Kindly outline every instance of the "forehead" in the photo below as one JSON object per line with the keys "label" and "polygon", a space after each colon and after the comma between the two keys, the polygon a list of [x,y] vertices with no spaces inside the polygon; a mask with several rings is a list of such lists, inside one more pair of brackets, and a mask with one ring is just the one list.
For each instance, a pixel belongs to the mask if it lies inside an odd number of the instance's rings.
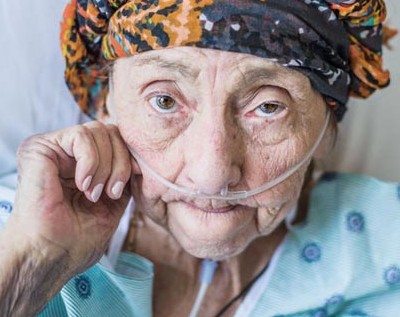
{"label": "forehead", "polygon": [[224,78],[226,85],[230,84],[243,86],[250,85],[258,80],[262,80],[272,84],[286,89],[292,94],[301,99],[305,98],[307,94],[313,91],[309,79],[299,72],[282,66],[271,60],[254,56],[249,54],[228,52],[219,50],[189,47],[175,47],[177,48],[164,49],[145,52],[138,55],[117,60],[114,69],[117,77],[121,76],[128,80],[133,78],[138,79],[138,73],[143,80],[148,76],[154,75],[159,76],[166,74],[170,75],[177,79],[185,79],[185,81],[194,82],[199,81],[200,76],[204,79],[205,75],[210,74]]}

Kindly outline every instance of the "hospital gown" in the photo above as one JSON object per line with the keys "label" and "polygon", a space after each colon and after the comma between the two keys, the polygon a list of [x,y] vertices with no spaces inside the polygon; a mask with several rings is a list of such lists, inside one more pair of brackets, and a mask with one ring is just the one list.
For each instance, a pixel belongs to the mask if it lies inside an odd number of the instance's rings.
{"label": "hospital gown", "polygon": [[[303,222],[289,227],[289,232],[274,254],[268,269],[259,279],[248,293],[235,314],[236,317],[263,317],[267,316],[284,317],[366,316],[373,317],[393,317],[400,316],[400,185],[395,183],[385,183],[370,177],[353,174],[326,173],[312,191],[307,219]],[[85,272],[71,279],[62,290],[40,313],[39,317],[70,316],[95,317],[152,316],[152,300],[153,266],[151,262],[134,254],[121,253],[114,273],[98,263]],[[12,209],[12,192],[4,190],[0,199],[0,227],[5,222]]]}

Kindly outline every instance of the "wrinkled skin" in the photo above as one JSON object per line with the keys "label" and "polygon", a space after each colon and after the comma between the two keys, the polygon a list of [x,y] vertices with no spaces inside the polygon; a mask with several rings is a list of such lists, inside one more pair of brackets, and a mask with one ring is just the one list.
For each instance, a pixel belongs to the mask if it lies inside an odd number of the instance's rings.
{"label": "wrinkled skin", "polygon": [[[8,225],[8,229],[13,227],[31,241],[33,248],[45,255],[55,252],[66,255],[69,269],[78,272],[96,263],[103,254],[125,208],[130,197],[129,190],[122,191],[129,178],[130,167],[129,155],[116,127],[111,125],[107,126],[97,122],[91,123],[29,138],[21,145],[18,152],[19,168],[19,181],[14,211]],[[122,182],[121,190],[116,196],[113,192],[113,188],[117,182]],[[100,196],[103,190],[106,193]]]}
{"label": "wrinkled skin", "polygon": [[1,268],[0,273],[0,316],[35,316],[43,307],[62,287],[70,278],[95,264],[105,252],[111,237],[117,226],[130,197],[129,188],[124,188],[130,177],[130,156],[116,126],[93,122],[88,124],[32,137],[22,143],[17,154],[19,175],[14,209],[5,228],[0,233]]}
{"label": "wrinkled skin", "polygon": [[[286,69],[267,60],[249,55],[194,48],[175,48],[166,50],[149,52],[135,57],[118,60],[114,67],[111,93],[108,102],[111,116],[128,146],[136,150],[145,161],[159,174],[178,185],[210,194],[218,194],[226,185],[231,190],[253,189],[275,178],[304,157],[315,141],[322,128],[326,112],[326,107],[321,95],[312,88],[308,79],[300,73]],[[300,170],[280,184],[261,194],[239,201],[229,202],[186,197],[165,187],[135,164],[134,170],[135,180],[133,191],[141,209],[144,213],[169,231],[186,251],[195,256],[222,259],[238,254],[255,238],[272,232],[295,205],[299,196],[307,166],[303,166]],[[326,151],[329,134],[314,156],[320,156]]]}

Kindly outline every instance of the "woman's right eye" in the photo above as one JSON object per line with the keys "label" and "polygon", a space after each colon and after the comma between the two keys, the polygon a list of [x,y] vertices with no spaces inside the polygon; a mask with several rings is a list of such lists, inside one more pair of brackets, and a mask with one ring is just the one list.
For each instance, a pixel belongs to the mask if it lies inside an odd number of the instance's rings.
{"label": "woman's right eye", "polygon": [[161,113],[172,113],[176,111],[177,111],[177,104],[174,98],[171,97],[167,95],[158,95],[149,99],[149,102],[152,107],[157,111]]}
{"label": "woman's right eye", "polygon": [[281,112],[285,109],[285,107],[276,103],[269,102],[265,102],[260,105],[259,105],[255,111],[256,114],[261,117],[271,117],[275,116]]}

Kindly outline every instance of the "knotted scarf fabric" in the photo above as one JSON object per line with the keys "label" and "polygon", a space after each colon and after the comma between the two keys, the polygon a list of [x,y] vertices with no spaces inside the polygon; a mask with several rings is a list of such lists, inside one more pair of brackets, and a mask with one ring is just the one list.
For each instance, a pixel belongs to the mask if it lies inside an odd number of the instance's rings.
{"label": "knotted scarf fabric", "polygon": [[338,120],[343,116],[349,95],[367,97],[377,89],[388,86],[390,74],[382,69],[382,23],[387,13],[383,0],[189,0],[72,0],[66,7],[61,28],[61,43],[66,62],[65,81],[82,110],[95,118],[107,116],[105,104],[108,87],[109,62],[121,57],[131,56],[150,50],[181,46],[189,46],[244,53],[270,59],[282,65],[298,70],[307,76],[313,85],[325,98],[328,104],[332,106]]}

